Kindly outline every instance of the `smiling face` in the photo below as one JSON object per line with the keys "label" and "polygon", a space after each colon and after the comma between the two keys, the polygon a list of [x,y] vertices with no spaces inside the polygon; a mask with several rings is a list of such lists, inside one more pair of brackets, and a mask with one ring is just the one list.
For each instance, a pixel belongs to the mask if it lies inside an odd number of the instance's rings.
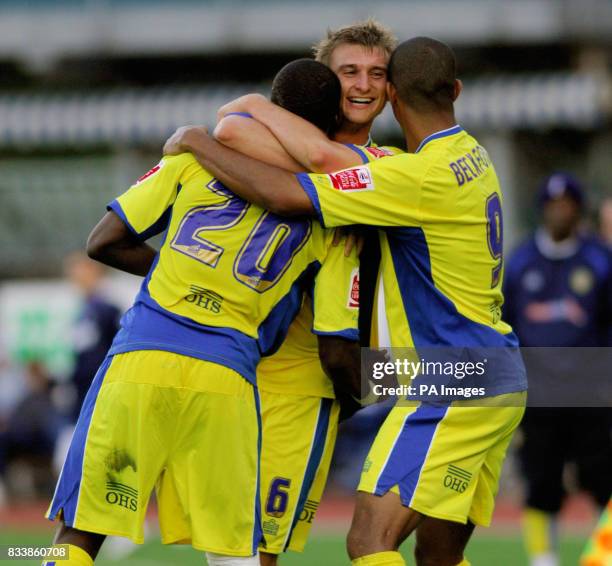
{"label": "smiling face", "polygon": [[[371,49],[358,44],[344,43],[337,46],[330,55],[329,67],[339,76],[342,87],[342,109],[344,117],[339,134],[354,134],[367,137],[373,121],[383,110],[386,100],[387,68],[388,56],[384,49],[378,47]],[[355,143],[364,143],[366,140],[355,140]]]}

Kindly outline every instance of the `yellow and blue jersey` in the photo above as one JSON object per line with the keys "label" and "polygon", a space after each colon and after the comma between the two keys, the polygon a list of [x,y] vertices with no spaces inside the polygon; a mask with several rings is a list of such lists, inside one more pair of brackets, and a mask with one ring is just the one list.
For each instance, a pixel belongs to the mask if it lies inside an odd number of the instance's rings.
{"label": "yellow and blue jersey", "polygon": [[[306,295],[300,312],[290,326],[283,344],[274,355],[262,358],[257,370],[257,382],[260,389],[274,393],[294,395],[308,395],[330,398],[335,398],[332,382],[327,376],[319,360],[317,334],[339,334],[336,329],[346,329],[341,336],[354,340],[358,340],[359,278],[359,261],[355,250],[348,259],[344,257],[343,244],[332,248],[316,277],[314,296]],[[363,163],[401,152],[398,148],[345,144],[359,155]]]}
{"label": "yellow and blue jersey", "polygon": [[[385,306],[390,329],[391,345],[397,347],[440,347],[514,348],[519,344],[510,326],[501,319],[503,262],[502,245],[502,197],[498,179],[488,153],[479,143],[458,125],[425,138],[414,154],[393,155],[368,164],[329,174],[297,174],[298,179],[311,200],[322,225],[332,227],[359,223],[381,227],[382,269],[385,297]],[[525,389],[526,383],[523,365],[515,360],[497,385],[489,389],[490,395]]]}
{"label": "yellow and blue jersey", "polygon": [[331,247],[327,257],[316,277],[313,293],[305,293],[301,309],[289,328],[283,343],[274,355],[263,358],[257,368],[257,382],[260,389],[274,393],[294,395],[309,395],[319,397],[334,398],[335,394],[331,380],[327,377],[319,358],[317,335],[338,335],[350,340],[358,341],[359,277],[359,262],[355,249],[349,258],[344,257],[344,244]]}
{"label": "yellow and blue jersey", "polygon": [[279,345],[301,305],[303,290],[308,287],[330,250],[333,234],[306,218],[282,218],[247,203],[232,193],[200,166],[190,153],[165,158],[126,192],[108,205],[141,241],[165,231],[163,243],[132,307],[123,317],[122,326],[111,349],[112,354],[145,349],[165,350],[221,364],[235,370],[250,381],[255,383],[255,368],[261,355],[273,352]]}

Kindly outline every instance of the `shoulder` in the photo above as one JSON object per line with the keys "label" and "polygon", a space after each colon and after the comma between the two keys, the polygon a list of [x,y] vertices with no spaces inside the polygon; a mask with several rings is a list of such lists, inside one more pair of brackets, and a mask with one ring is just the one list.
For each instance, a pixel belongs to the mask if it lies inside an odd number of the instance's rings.
{"label": "shoulder", "polygon": [[163,156],[161,161],[171,166],[184,166],[193,163],[197,163],[197,162],[193,154],[189,152],[186,152],[175,155],[169,155]]}
{"label": "shoulder", "polygon": [[181,174],[187,171],[194,173],[201,172],[205,172],[205,170],[201,167],[192,153],[181,153],[181,154],[169,156],[164,156],[158,165],[168,170],[168,172],[180,175]]}
{"label": "shoulder", "polygon": [[388,157],[405,153],[405,151],[397,147],[391,146],[382,146],[373,145],[369,146],[363,146],[361,149],[368,152],[372,156],[377,159]]}

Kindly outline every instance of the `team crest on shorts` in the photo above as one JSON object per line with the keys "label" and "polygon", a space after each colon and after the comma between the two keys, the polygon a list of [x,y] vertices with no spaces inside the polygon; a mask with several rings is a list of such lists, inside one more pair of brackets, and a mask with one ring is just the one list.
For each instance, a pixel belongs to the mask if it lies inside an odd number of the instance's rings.
{"label": "team crest on shorts", "polygon": [[344,170],[337,173],[328,174],[333,186],[336,190],[347,191],[357,191],[374,190],[374,184],[371,172],[368,167],[363,166]]}
{"label": "team crest on shorts", "polygon": [[278,534],[279,528],[279,524],[275,519],[272,519],[263,521],[262,526],[263,533],[274,536]]}

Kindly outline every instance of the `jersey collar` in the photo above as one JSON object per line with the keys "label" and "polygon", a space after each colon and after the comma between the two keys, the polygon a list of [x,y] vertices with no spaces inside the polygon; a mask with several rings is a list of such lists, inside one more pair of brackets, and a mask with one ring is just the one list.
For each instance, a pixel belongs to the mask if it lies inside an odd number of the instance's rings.
{"label": "jersey collar", "polygon": [[535,243],[538,250],[544,257],[550,260],[561,260],[568,259],[576,254],[580,243],[578,237],[572,236],[560,242],[555,242],[543,228],[539,228],[536,232],[535,237]]}
{"label": "jersey collar", "polygon": [[464,130],[459,124],[454,126],[434,133],[430,135],[423,139],[417,148],[415,153],[417,153],[428,143],[433,140],[449,136],[454,135]]}

